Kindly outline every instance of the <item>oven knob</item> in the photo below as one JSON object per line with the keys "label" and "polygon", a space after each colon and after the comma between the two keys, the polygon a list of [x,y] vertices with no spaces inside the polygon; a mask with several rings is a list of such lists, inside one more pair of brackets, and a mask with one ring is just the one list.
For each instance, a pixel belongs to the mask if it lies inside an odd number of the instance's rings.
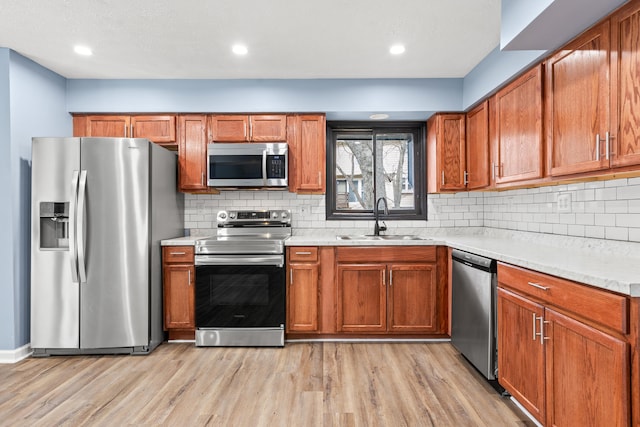
{"label": "oven knob", "polygon": [[236,215],[235,212],[230,212],[229,214],[229,218],[232,219],[234,219]]}
{"label": "oven knob", "polygon": [[287,212],[282,212],[281,217],[284,219],[286,219],[288,215]]}
{"label": "oven knob", "polygon": [[223,220],[226,219],[227,215],[225,212],[220,212],[219,214],[219,218]]}
{"label": "oven knob", "polygon": [[274,219],[277,219],[278,217],[278,212],[275,212],[275,211],[271,213],[271,217]]}

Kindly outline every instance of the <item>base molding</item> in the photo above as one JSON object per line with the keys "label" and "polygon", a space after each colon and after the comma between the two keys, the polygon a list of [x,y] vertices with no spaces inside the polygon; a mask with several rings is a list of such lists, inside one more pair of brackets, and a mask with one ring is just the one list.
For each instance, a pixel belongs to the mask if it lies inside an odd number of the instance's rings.
{"label": "base molding", "polygon": [[16,363],[28,357],[32,354],[30,343],[23,346],[13,350],[0,350],[0,364],[9,364]]}

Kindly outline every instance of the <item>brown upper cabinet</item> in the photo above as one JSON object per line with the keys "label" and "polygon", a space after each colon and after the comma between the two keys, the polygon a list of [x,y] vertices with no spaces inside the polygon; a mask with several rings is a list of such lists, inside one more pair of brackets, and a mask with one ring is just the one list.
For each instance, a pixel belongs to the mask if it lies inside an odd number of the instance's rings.
{"label": "brown upper cabinet", "polygon": [[612,168],[640,165],[640,120],[637,114],[640,104],[637,89],[640,78],[640,2],[634,1],[628,3],[605,20],[588,30],[565,46],[546,61],[546,92],[548,161],[551,176],[560,176],[598,171],[607,171]]}
{"label": "brown upper cabinet", "polygon": [[290,192],[321,194],[325,193],[326,169],[326,125],[325,116],[321,114],[309,114],[307,115],[291,115],[287,117],[287,129],[289,149],[289,188]]}
{"label": "brown upper cabinet", "polygon": [[171,149],[177,149],[176,134],[176,115],[170,115],[78,115],[73,117],[73,132],[74,136],[98,137],[122,137],[145,138]]}
{"label": "brown upper cabinet", "polygon": [[465,117],[465,113],[438,113],[427,120],[427,158],[428,192],[433,193],[466,189],[465,180],[466,162]]}
{"label": "brown upper cabinet", "polygon": [[614,135],[610,135],[610,156],[611,166],[618,167],[640,164],[640,118],[637,113],[640,109],[640,98],[637,93],[640,80],[640,2],[634,1],[629,3],[612,15],[611,22],[611,74],[611,127],[614,131]]}
{"label": "brown upper cabinet", "polygon": [[605,21],[582,34],[546,60],[546,114],[548,159],[551,176],[559,176],[603,169],[609,166],[610,147],[608,145],[611,136],[609,118],[610,103],[609,66],[610,36],[610,21]]}
{"label": "brown upper cabinet", "polygon": [[490,186],[489,129],[489,102],[486,100],[466,114],[466,163],[467,167],[466,174],[466,188],[469,190],[484,188]]}
{"label": "brown upper cabinet", "polygon": [[211,122],[210,135],[211,141],[218,142],[246,142],[250,141],[261,142],[284,142],[287,138],[287,127],[286,115],[211,115]]}
{"label": "brown upper cabinet", "polygon": [[492,177],[497,185],[501,184],[542,178],[544,173],[542,110],[542,71],[541,66],[536,66],[497,92],[491,101],[491,112],[493,119],[491,131],[493,143]]}
{"label": "brown upper cabinet", "polygon": [[206,135],[207,123],[207,116],[203,114],[194,114],[192,115],[180,115],[178,119],[179,163],[179,187],[180,191],[189,192],[204,192],[208,190],[207,181],[207,139]]}

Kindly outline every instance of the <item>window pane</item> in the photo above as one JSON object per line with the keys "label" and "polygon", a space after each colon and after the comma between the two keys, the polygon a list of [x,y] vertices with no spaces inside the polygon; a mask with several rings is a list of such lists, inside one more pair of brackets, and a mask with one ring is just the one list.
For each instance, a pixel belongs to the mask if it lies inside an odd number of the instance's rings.
{"label": "window pane", "polygon": [[390,210],[408,209],[412,211],[415,207],[413,185],[414,174],[413,143],[413,133],[378,133],[376,137],[377,148],[376,197],[385,197]]}
{"label": "window pane", "polygon": [[373,206],[373,138],[371,133],[353,132],[346,132],[337,134],[335,154],[336,158],[335,180],[336,192],[336,210],[371,210]]}

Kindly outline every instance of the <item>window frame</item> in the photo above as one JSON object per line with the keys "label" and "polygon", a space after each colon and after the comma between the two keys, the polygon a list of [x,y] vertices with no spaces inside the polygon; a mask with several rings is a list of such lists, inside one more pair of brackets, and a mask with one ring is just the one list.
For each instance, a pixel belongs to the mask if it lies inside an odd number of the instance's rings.
{"label": "window frame", "polygon": [[376,131],[382,133],[396,132],[401,133],[412,133],[414,137],[413,163],[414,167],[414,209],[408,210],[390,210],[389,214],[385,215],[380,211],[379,220],[427,220],[427,204],[426,181],[427,172],[426,157],[426,126],[424,122],[403,121],[385,122],[328,121],[326,136],[326,157],[327,161],[326,186],[326,199],[325,204],[326,220],[374,220],[374,210],[364,210],[353,212],[336,209],[336,161],[335,138],[336,133],[343,131],[370,131],[375,136]]}

